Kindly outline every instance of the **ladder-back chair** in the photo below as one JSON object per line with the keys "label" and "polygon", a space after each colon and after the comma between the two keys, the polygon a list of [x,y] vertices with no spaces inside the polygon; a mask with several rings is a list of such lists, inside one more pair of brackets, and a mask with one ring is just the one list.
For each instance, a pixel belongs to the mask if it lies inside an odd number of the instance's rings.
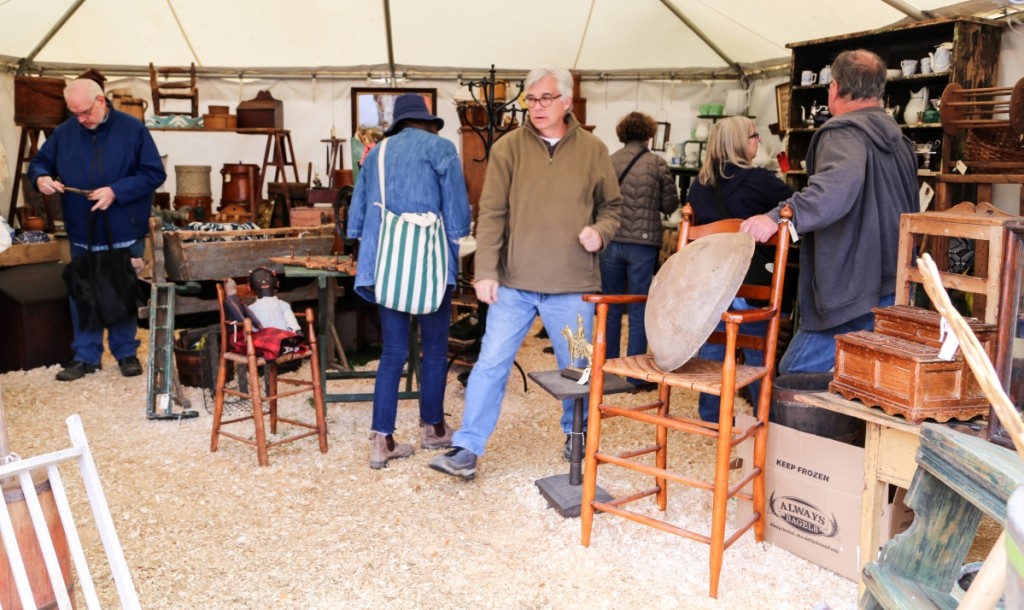
{"label": "ladder-back chair", "polygon": [[[179,67],[167,67],[157,68],[150,62],[149,69],[153,114],[159,116],[163,116],[183,113],[168,110],[160,105],[163,100],[172,99],[189,100],[191,104],[190,116],[194,118],[199,116],[198,88],[196,82],[196,70],[194,62],[189,68]],[[188,79],[165,80],[171,77],[181,77],[182,75]]]}
{"label": "ladder-back chair", "polygon": [[[321,453],[327,453],[326,421],[313,312],[311,308],[306,309],[304,319],[308,348],[299,352],[282,354],[275,359],[269,360],[257,355],[253,340],[252,321],[247,318],[241,322],[233,321],[227,312],[225,287],[218,283],[217,290],[220,312],[221,341],[211,442],[211,452],[217,452],[220,435],[257,447],[259,466],[269,466],[268,449],[317,434]],[[315,423],[278,416],[278,399],[310,391],[312,392]],[[310,380],[278,376],[278,365],[304,358],[310,358]],[[251,401],[251,412],[242,416],[223,419],[226,394]],[[269,414],[270,434],[276,434],[279,421],[307,430],[268,443],[264,417]],[[227,367],[237,364],[245,366],[246,373],[239,372],[238,377],[246,376],[247,388],[243,389],[243,380],[239,380],[239,389],[227,388]],[[224,426],[252,420],[255,439],[225,430]],[[245,353],[231,351],[233,333],[244,333]],[[267,396],[263,396],[259,371],[263,366],[267,370],[268,380]],[[285,384],[298,388],[279,393],[278,384]],[[268,402],[269,409],[264,413],[263,402]]]}
{"label": "ladder-back chair", "polygon": [[[787,261],[790,209],[786,207],[776,234],[768,244],[775,246],[772,286],[742,285],[736,296],[768,303],[755,309],[723,312],[724,332],[715,331],[707,341],[726,345],[722,362],[693,358],[674,371],[661,371],[651,354],[605,360],[608,309],[610,304],[646,301],[645,295],[584,295],[584,300],[596,303],[596,320],[581,518],[583,546],[589,546],[595,510],[616,515],[711,546],[709,595],[716,598],[724,550],[752,527],[757,541],[763,541],[765,525],[765,463],[768,419],[785,270]],[[626,504],[652,495],[661,511],[667,510],[667,486],[669,481],[711,491],[713,496],[710,533],[694,532],[625,508]],[[689,432],[717,440],[714,481],[696,480],[691,474],[669,470],[667,443],[669,431]],[[621,495],[606,503],[594,500],[599,469],[612,464],[655,477],[653,487]],[[602,445],[602,427],[607,419],[622,417],[654,426],[654,445],[614,452]],[[658,398],[653,402],[636,406],[615,406],[604,400],[604,377],[608,373],[658,383]],[[670,414],[670,396],[673,388],[720,395],[720,417],[717,423]],[[706,235],[739,231],[740,219],[731,219],[694,227],[692,207],[685,205],[679,239],[680,249]],[[734,404],[736,391],[759,380],[761,384],[754,409],[755,423],[743,429],[734,428]],[[731,453],[740,443],[753,440],[753,467],[747,476],[730,486],[729,479]],[[727,502],[733,496],[753,503],[753,516],[726,537]],[[737,352],[743,348],[763,351],[763,366],[737,365]],[[740,335],[740,324],[767,321],[766,336]]]}

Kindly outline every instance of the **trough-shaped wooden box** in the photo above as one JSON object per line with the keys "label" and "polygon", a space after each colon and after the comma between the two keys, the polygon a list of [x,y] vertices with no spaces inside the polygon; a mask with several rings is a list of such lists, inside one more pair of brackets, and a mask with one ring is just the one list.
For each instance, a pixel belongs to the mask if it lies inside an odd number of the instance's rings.
{"label": "trough-shaped wooden box", "polygon": [[829,386],[830,391],[839,393],[848,399],[860,399],[865,405],[881,407],[888,415],[900,415],[917,424],[929,418],[943,423],[951,419],[966,420],[988,413],[989,405],[972,373],[959,353],[950,361],[939,359],[937,348],[899,338],[868,331],[858,331],[836,336],[836,364],[833,382]]}
{"label": "trough-shaped wooden box", "polygon": [[[334,225],[321,226],[220,232],[192,231],[168,231],[162,233],[164,248],[164,261],[167,279],[174,281],[218,280],[224,278],[245,276],[253,269],[263,265],[281,272],[283,265],[270,263],[269,258],[293,256],[298,257],[326,255],[330,253],[334,238]],[[194,241],[198,239],[217,239],[225,239],[221,241]]]}
{"label": "trough-shaped wooden box", "polygon": [[33,263],[48,262],[60,260],[60,247],[58,241],[52,240],[48,242],[25,244],[14,244],[0,254],[0,267],[6,267]]}
{"label": "trough-shaped wooden box", "polygon": [[[879,307],[872,310],[875,316],[874,332],[903,339],[936,348],[941,348],[940,331],[941,315],[935,311],[907,305],[895,305],[887,307]],[[997,325],[983,322],[975,317],[967,317],[965,320],[980,342],[991,362],[995,363]]]}

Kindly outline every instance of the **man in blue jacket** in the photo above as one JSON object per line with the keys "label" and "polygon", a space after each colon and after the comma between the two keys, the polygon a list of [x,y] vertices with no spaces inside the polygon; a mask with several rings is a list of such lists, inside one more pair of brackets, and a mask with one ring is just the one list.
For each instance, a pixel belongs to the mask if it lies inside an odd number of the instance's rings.
{"label": "man in blue jacket", "polygon": [[[155,143],[144,125],[132,116],[110,109],[99,85],[90,79],[78,79],[67,85],[64,95],[71,117],[55,129],[29,165],[29,176],[38,191],[45,195],[61,192],[65,228],[69,237],[71,258],[76,258],[91,250],[106,250],[109,244],[115,248],[128,248],[134,257],[141,258],[144,250],[153,193],[167,178]],[[103,346],[103,329],[80,329],[77,307],[71,302],[71,311],[74,333],[72,362],[56,375],[59,381],[72,381],[99,370]],[[124,377],[137,376],[143,372],[136,354],[138,346],[136,316],[130,316],[108,327],[108,345]],[[89,236],[89,218],[94,213],[97,217],[95,236]],[[106,231],[103,215],[109,222],[109,236]]]}
{"label": "man in blue jacket", "polygon": [[841,52],[831,65],[833,77],[827,93],[832,117],[812,137],[807,156],[808,185],[765,215],[754,216],[743,222],[741,229],[763,242],[776,233],[782,205],[788,203],[793,209],[793,226],[801,234],[799,292],[799,327],[779,365],[780,374],[800,372],[827,372],[835,366],[835,335],[873,328],[872,308],[894,304],[900,215],[919,211],[917,167],[913,144],[884,110],[882,101],[886,80],[886,65],[876,54],[863,50]]}

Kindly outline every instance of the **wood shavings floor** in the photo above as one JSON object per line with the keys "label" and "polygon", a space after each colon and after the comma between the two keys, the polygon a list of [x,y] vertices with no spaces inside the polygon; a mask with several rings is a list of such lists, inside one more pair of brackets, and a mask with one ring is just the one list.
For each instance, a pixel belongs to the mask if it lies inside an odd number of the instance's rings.
{"label": "wood shavings floor", "polygon": [[[564,438],[558,426],[559,403],[531,382],[526,393],[515,370],[510,377],[502,415],[473,483],[452,479],[426,467],[437,452],[418,449],[418,410],[414,401],[400,402],[396,437],[417,447],[415,455],[379,471],[368,468],[370,403],[328,404],[329,452],[320,454],[314,437],[270,450],[270,467],[258,468],[253,447],[223,438],[218,453],[209,452],[211,417],[200,389],[186,390],[198,419],[153,422],[146,418],[147,377],[123,378],[108,353],[101,372],[68,384],[53,381],[58,366],[0,374],[12,450],[27,457],[69,445],[65,418],[80,413],[140,599],[144,608],[376,608],[397,603],[408,608],[563,608],[810,609],[823,602],[835,610],[856,608],[856,584],[773,546],[756,544],[748,533],[726,552],[718,600],[708,599],[708,547],[617,518],[597,516],[590,548],[581,547],[579,519],[562,519],[537,492],[535,479],[568,471],[560,456]],[[706,531],[711,499],[707,493],[671,486],[668,518]],[[702,438],[674,439],[670,454],[704,472],[712,470],[712,446]],[[554,357],[541,351],[547,343],[531,333],[517,359],[526,371],[555,369]],[[101,566],[101,546],[86,542],[105,606],[116,607],[116,593]],[[445,407],[454,425],[461,421],[465,393],[452,370]],[[88,514],[76,475],[64,474],[78,514]],[[372,391],[372,381],[334,381],[329,391]],[[612,494],[625,489],[629,474],[603,476],[599,483]],[[695,395],[674,395],[674,412],[696,414]],[[311,411],[301,400],[293,399],[281,411],[309,415]],[[624,439],[631,432],[622,425],[607,430]],[[632,396],[637,402],[654,394]]]}

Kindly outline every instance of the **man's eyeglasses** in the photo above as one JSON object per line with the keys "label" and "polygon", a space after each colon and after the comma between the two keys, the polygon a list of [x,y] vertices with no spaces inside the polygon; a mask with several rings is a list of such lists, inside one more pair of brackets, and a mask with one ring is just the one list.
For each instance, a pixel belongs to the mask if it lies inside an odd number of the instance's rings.
{"label": "man's eyeglasses", "polygon": [[525,101],[527,107],[532,108],[538,105],[542,108],[546,108],[550,107],[554,100],[561,98],[561,95],[551,96],[546,95],[539,98],[531,96],[526,96]]}
{"label": "man's eyeglasses", "polygon": [[95,98],[92,103],[87,110],[79,112],[70,111],[69,108],[69,113],[76,118],[82,118],[88,116],[94,109],[99,98]]}
{"label": "man's eyeglasses", "polygon": [[760,134],[757,132],[755,132],[749,136],[749,139],[760,140]]}

